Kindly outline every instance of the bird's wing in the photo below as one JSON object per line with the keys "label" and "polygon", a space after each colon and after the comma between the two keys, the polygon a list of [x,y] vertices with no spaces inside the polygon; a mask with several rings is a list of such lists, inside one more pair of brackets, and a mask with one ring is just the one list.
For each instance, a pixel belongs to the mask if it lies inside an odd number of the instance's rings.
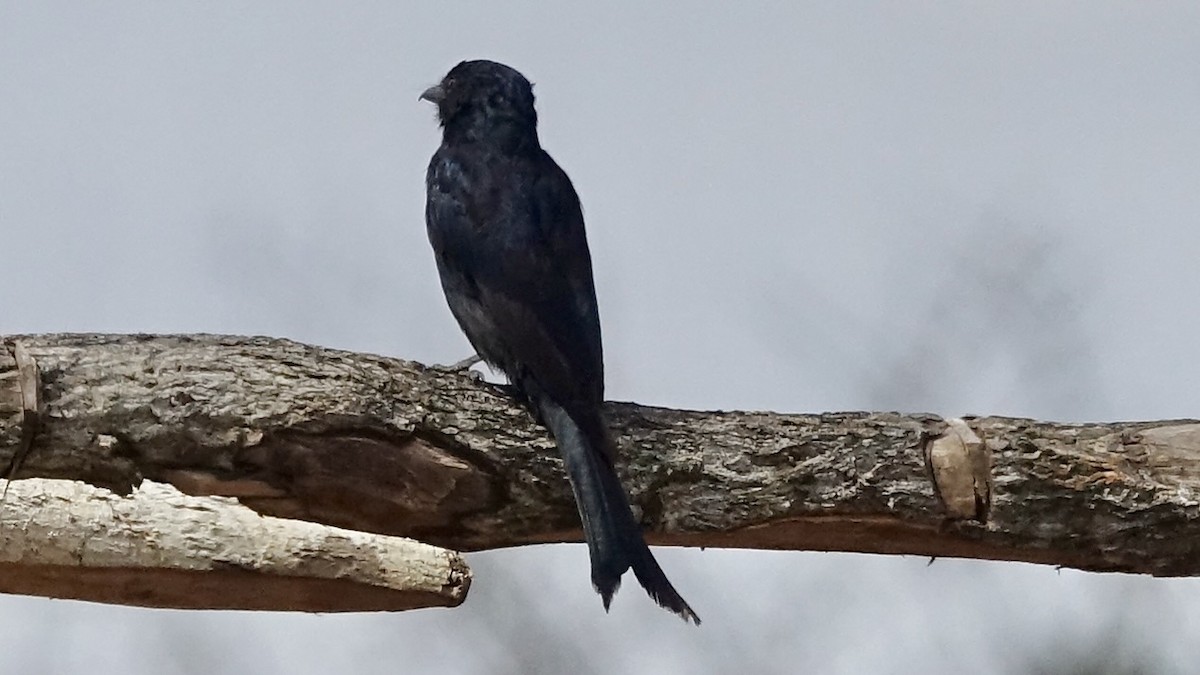
{"label": "bird's wing", "polygon": [[504,370],[519,387],[527,377],[547,395],[569,408],[576,404],[594,406],[603,400],[603,361],[599,321],[590,257],[579,199],[567,175],[544,153],[536,161],[529,158],[504,162],[471,173],[467,163],[431,172],[427,217],[448,297],[452,287],[461,298],[451,301],[452,310],[480,354]]}

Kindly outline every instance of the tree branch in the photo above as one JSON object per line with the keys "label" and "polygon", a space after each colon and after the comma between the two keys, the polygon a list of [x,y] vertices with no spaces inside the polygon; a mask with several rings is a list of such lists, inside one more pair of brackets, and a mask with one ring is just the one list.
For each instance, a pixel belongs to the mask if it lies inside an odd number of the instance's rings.
{"label": "tree branch", "polygon": [[169,486],[146,482],[127,497],[74,481],[31,479],[12,484],[0,517],[0,592],[156,607],[253,610],[346,611],[396,610],[461,604],[469,585],[469,572],[458,554],[407,539],[356,532],[299,521],[261,517],[230,498],[185,496]]}
{"label": "tree branch", "polygon": [[[325,349],[277,339],[205,336],[42,335],[9,337],[0,352],[0,463],[22,449],[23,405],[3,386],[19,379],[13,348],[18,344],[37,364],[41,423],[18,475],[78,479],[125,494],[146,479],[169,483],[190,494],[231,496],[260,513],[415,539],[460,550],[579,540],[577,515],[552,442],[520,406],[495,386],[405,361]],[[1029,561],[1095,570],[1174,575],[1200,575],[1200,423],[1191,420],[1135,423],[1061,424],[997,417],[956,419],[888,413],[786,414],[682,411],[612,403],[607,410],[622,453],[621,471],[653,543],[686,546],[852,551]]]}

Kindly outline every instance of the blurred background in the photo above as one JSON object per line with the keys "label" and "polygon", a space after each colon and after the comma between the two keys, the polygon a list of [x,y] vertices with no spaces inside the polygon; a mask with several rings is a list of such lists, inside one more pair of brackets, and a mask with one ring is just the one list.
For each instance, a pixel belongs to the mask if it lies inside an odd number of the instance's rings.
{"label": "blurred background", "polygon": [[[688,7],[519,3],[0,2],[0,333],[82,331],[264,334],[429,362],[453,362],[470,351],[443,302],[423,224],[424,170],[440,139],[432,108],[416,96],[463,58],[491,58],[515,66],[536,83],[543,143],[571,175],[584,201],[604,328],[610,397],[662,406],[803,412],[870,409],[1016,415],[1070,421],[1200,417],[1200,311],[1200,6],[1195,3],[710,3]],[[438,672],[705,673],[1192,673],[1200,667],[1200,581],[1092,574],[1019,564],[817,553],[659,549],[662,565],[705,621],[697,630],[656,608],[630,580],[607,617],[589,584],[584,547],[560,545],[470,555],[477,581],[463,607],[383,616],[160,611],[0,596],[0,671],[32,673]]]}

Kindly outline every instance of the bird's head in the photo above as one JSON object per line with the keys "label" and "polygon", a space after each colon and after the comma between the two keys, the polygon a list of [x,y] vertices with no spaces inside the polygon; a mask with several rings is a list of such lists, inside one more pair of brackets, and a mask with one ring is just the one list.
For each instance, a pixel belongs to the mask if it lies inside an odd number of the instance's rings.
{"label": "bird's head", "polygon": [[524,128],[534,132],[537,122],[532,85],[520,72],[506,65],[486,60],[462,61],[448,72],[440,83],[424,91],[419,98],[437,105],[440,123],[448,132],[488,134],[500,126]]}

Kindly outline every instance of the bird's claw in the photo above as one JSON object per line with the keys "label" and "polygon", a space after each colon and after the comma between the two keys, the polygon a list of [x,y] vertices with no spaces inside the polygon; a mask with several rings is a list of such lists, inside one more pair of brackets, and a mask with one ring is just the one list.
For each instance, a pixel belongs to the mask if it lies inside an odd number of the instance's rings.
{"label": "bird's claw", "polygon": [[481,357],[477,353],[472,356],[449,365],[436,364],[430,365],[428,369],[443,373],[464,375],[475,382],[481,382],[485,379],[483,375],[480,371],[469,370],[472,366],[482,361]]}
{"label": "bird's claw", "polygon": [[472,354],[471,356],[449,365],[435,364],[430,366],[431,369],[444,372],[459,373],[466,371],[476,364],[483,360],[478,354]]}

